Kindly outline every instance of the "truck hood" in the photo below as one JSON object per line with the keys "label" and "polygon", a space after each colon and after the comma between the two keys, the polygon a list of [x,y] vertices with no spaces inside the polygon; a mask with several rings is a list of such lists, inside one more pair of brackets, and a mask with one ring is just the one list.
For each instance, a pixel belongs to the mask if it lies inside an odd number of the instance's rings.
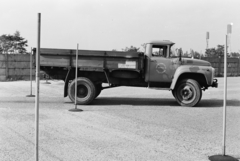
{"label": "truck hood", "polygon": [[182,61],[182,65],[189,65],[204,66],[211,66],[211,63],[207,61],[196,59],[187,58],[183,58]]}

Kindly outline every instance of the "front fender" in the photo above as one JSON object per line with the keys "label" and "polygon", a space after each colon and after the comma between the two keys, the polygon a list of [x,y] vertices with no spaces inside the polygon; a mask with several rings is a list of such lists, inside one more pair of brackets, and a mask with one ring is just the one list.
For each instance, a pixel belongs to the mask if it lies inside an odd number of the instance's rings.
{"label": "front fender", "polygon": [[[183,74],[187,73],[188,74],[193,74],[193,77],[190,77],[194,79],[194,74],[202,74],[204,77],[208,85],[211,85],[212,83],[212,72],[213,72],[211,68],[213,67],[205,66],[193,66],[185,65],[183,66],[178,67],[174,75],[170,88],[172,90],[174,89],[176,84],[179,79],[179,77]],[[198,81],[197,79],[196,81]]]}

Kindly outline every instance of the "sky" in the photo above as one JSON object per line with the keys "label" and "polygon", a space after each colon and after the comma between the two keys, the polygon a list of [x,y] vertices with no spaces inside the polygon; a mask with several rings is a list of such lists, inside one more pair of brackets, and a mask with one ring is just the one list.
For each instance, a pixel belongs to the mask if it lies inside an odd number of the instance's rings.
{"label": "sky", "polygon": [[227,25],[233,22],[231,38],[231,51],[236,52],[240,52],[240,0],[0,0],[1,7],[0,14],[0,35],[5,34],[14,34],[17,30],[28,42],[28,52],[31,47],[37,47],[37,29],[38,13],[41,13],[41,48],[52,48],[75,49],[79,43],[79,49],[90,50],[120,50],[129,46],[141,47],[141,44],[149,42],[153,40],[169,40],[175,42],[177,48],[182,48],[184,52],[192,49],[204,54],[206,47],[206,32],[210,33],[209,43],[208,48],[214,48],[225,43],[225,39],[227,32]]}

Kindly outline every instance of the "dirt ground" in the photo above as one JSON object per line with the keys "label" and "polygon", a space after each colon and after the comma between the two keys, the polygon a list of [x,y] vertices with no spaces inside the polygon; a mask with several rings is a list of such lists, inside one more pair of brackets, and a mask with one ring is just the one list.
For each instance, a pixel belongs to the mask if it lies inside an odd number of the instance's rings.
{"label": "dirt ground", "polygon": [[[143,88],[121,87],[104,90],[96,100],[90,105],[77,107],[83,112],[71,112],[68,110],[74,108],[73,103],[67,98],[63,98],[64,81],[50,81],[52,84],[42,84],[46,81],[41,81],[40,86],[40,91],[39,160],[44,161],[145,161],[207,161],[209,156],[222,153],[222,140],[223,136],[222,132],[223,104],[223,78],[218,78],[219,82],[219,88],[210,88],[204,92],[202,99],[198,106],[193,108],[179,106],[169,91],[154,90]],[[30,92],[30,81],[16,81],[14,82],[0,82],[0,161],[30,161],[35,160],[35,98],[26,97]],[[229,77],[228,82],[226,154],[234,157],[240,159],[240,77]],[[33,81],[33,92],[34,94],[35,83]]]}

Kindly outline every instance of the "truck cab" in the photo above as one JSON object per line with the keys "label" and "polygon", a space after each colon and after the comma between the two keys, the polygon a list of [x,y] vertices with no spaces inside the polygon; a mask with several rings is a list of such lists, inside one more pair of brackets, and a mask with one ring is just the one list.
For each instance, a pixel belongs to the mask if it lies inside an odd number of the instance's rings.
{"label": "truck cab", "polygon": [[176,53],[173,47],[174,43],[170,41],[152,41],[146,45],[145,55],[146,59],[145,74],[145,82],[148,82],[148,87],[157,88],[165,88],[172,91],[173,95],[179,104],[183,106],[196,106],[201,99],[202,95],[202,90],[205,90],[209,87],[217,87],[218,84],[216,79],[214,77],[215,70],[208,61],[194,59],[188,58],[182,58],[181,52]]}
{"label": "truck cab", "polygon": [[174,44],[173,42],[169,41],[152,41],[146,45],[145,56],[146,54],[146,66],[145,81],[148,82],[160,82],[169,83],[171,82],[177,67],[179,66],[179,59],[175,57],[175,58],[172,57],[171,48]]}

